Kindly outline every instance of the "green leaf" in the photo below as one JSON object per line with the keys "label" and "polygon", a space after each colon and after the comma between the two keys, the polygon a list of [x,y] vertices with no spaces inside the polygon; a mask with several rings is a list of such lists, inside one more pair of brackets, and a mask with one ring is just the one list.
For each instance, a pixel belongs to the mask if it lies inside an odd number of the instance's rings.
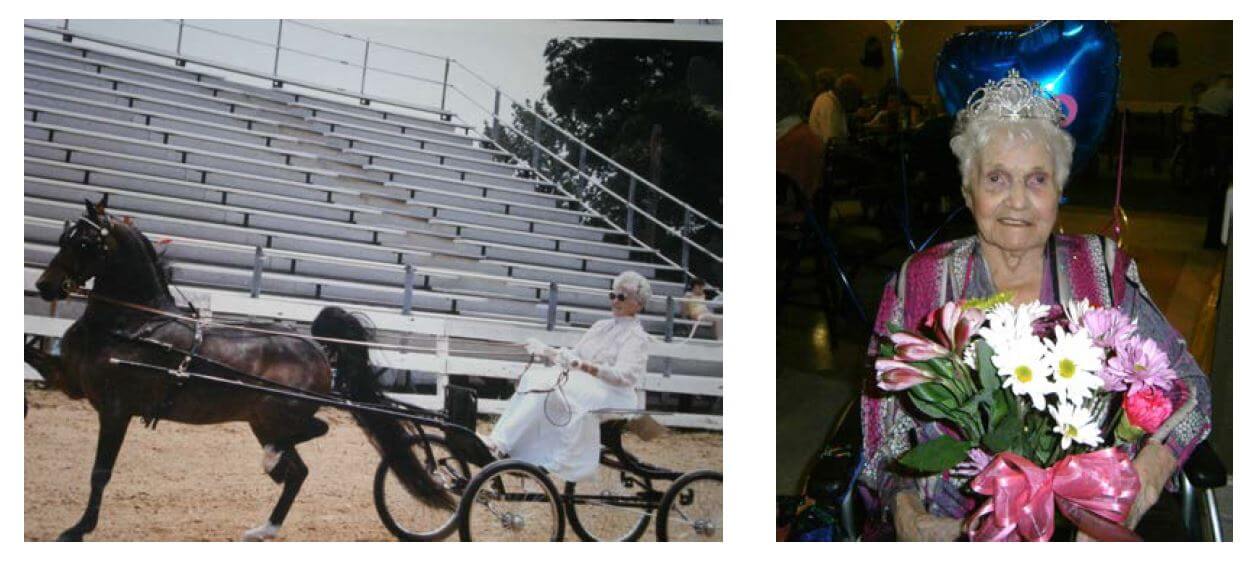
{"label": "green leaf", "polygon": [[1117,439],[1122,442],[1133,442],[1138,440],[1147,433],[1143,429],[1132,425],[1124,413],[1120,419],[1116,428],[1115,433]]}
{"label": "green leaf", "polygon": [[940,405],[935,402],[922,398],[916,397],[910,389],[908,393],[912,395],[911,402],[916,408],[931,419],[940,420],[949,418],[952,409]]}
{"label": "green leaf", "polygon": [[[1014,452],[1018,441],[1022,436],[1022,423],[1020,417],[1015,412],[1003,413],[998,417],[990,417],[991,430],[982,438],[982,444],[992,452],[997,453],[1008,451]],[[1006,407],[1005,399],[999,399],[995,402],[1001,403],[1001,407]]]}
{"label": "green leaf", "polygon": [[991,393],[1000,387],[1000,380],[998,377],[996,368],[991,360],[994,353],[991,347],[983,341],[976,342],[977,360],[977,371],[982,385],[982,389],[987,393]]}
{"label": "green leaf", "polygon": [[886,324],[886,328],[891,334],[903,331],[903,329],[901,326],[891,322]]}
{"label": "green leaf", "polygon": [[954,379],[958,377],[957,373],[947,359],[933,359],[926,362],[937,376],[946,379]]}
{"label": "green leaf", "polygon": [[896,353],[895,346],[890,343],[884,343],[880,346],[879,353],[880,357],[888,359],[893,357]]}
{"label": "green leaf", "polygon": [[1008,389],[999,388],[988,393],[990,397],[985,403],[988,413],[988,425],[990,430],[996,429],[1001,421],[1008,416],[1013,417],[1016,423],[1020,423],[1019,412],[1013,401],[1013,396]]}
{"label": "green leaf", "polygon": [[953,410],[957,409],[957,402],[955,397],[947,387],[938,382],[926,382],[912,387],[908,392],[912,398],[912,403],[920,410],[932,418],[937,419],[948,418]]}
{"label": "green leaf", "polygon": [[1030,415],[1030,432],[1028,436],[1030,440],[1030,450],[1032,459],[1043,467],[1049,467],[1058,456],[1061,442],[1061,436],[1053,431],[1052,420],[1043,414]]}
{"label": "green leaf", "polygon": [[898,462],[903,465],[919,472],[928,473],[941,473],[953,467],[965,459],[969,450],[975,445],[971,442],[957,440],[949,436],[944,435],[920,444],[902,456]]}

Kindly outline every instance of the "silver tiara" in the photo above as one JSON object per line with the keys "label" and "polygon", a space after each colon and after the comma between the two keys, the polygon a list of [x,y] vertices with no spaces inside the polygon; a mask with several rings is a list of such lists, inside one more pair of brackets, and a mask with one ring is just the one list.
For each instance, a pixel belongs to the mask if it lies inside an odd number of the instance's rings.
{"label": "silver tiara", "polygon": [[1022,78],[1017,70],[1011,69],[1006,78],[998,81],[987,81],[985,85],[975,90],[969,97],[963,112],[967,119],[994,118],[1011,120],[1034,119],[1046,120],[1060,126],[1065,117],[1059,102],[1036,82]]}

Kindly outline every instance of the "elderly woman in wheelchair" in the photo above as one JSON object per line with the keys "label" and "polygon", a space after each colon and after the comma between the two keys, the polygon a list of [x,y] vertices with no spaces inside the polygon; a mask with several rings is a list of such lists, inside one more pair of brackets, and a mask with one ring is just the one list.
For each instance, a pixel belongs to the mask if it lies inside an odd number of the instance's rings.
{"label": "elderly woman in wheelchair", "polygon": [[[1195,399],[1195,407],[1172,426],[1164,442],[1153,438],[1129,451],[1143,486],[1125,523],[1133,528],[1154,503],[1166,483],[1208,433],[1210,412],[1207,379],[1189,354],[1184,341],[1163,316],[1141,284],[1136,263],[1111,240],[1100,236],[1056,234],[1059,201],[1069,174],[1074,141],[1061,126],[1064,118],[1058,104],[1036,84],[1013,73],[1009,78],[978,89],[959,116],[950,145],[959,162],[964,198],[978,228],[974,236],[934,246],[911,256],[884,289],[869,353],[875,357],[880,339],[893,327],[912,330],[934,309],[951,300],[982,299],[1008,292],[1016,304],[1036,301],[1052,306],[1086,298],[1101,306],[1116,307],[1135,323],[1141,335],[1159,341],[1185,393]],[[859,475],[867,505],[866,537],[908,540],[956,540],[964,535],[964,519],[976,506],[973,494],[965,492],[965,480],[946,474],[919,478],[901,470],[894,461],[919,442],[944,434],[946,428],[908,408],[908,403],[869,384],[862,400],[862,467]]]}

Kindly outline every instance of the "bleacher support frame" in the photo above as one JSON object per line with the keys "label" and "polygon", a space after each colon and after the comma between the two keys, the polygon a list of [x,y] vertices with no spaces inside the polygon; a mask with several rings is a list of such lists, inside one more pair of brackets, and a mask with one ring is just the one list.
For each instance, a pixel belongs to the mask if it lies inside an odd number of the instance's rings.
{"label": "bleacher support frame", "polygon": [[[500,355],[496,358],[465,356],[452,351],[453,339],[467,339],[484,342],[520,343],[528,337],[538,337],[553,345],[571,345],[581,333],[579,329],[564,326],[559,317],[564,314],[569,324],[570,310],[562,311],[558,302],[559,293],[568,296],[603,295],[603,289],[568,283],[534,281],[528,278],[465,272],[456,275],[454,269],[424,268],[418,262],[404,263],[399,259],[399,264],[405,271],[401,293],[403,302],[397,308],[336,303],[364,313],[376,324],[378,330],[397,335],[423,335],[435,340],[433,348],[428,351],[407,352],[376,351],[374,356],[391,368],[433,373],[437,376],[436,395],[401,395],[423,406],[440,408],[450,375],[515,378],[525,364],[514,360],[513,355]],[[557,159],[573,170],[582,184],[571,184],[576,190],[591,187],[626,203],[626,227],[595,210],[577,194],[550,180],[543,172],[535,171],[535,179],[518,179],[554,189],[570,200],[578,201],[583,210],[566,212],[582,212],[598,218],[613,230],[639,246],[620,245],[631,252],[642,251],[654,255],[665,263],[661,268],[678,268],[686,282],[691,276],[689,258],[692,249],[703,254],[716,263],[720,271],[721,256],[688,238],[689,229],[694,226],[714,226],[720,231],[721,224],[709,218],[580,141],[573,139],[579,145],[580,162],[577,168],[534,140],[536,153]],[[444,74],[439,82],[442,88],[441,105],[435,108],[373,95],[365,94],[366,80],[365,74],[358,93],[279,76],[279,61],[274,61],[273,73],[269,74],[243,69],[181,53],[180,33],[187,25],[184,20],[179,22],[179,39],[176,53],[70,29],[67,20],[60,28],[27,21],[26,28],[37,32],[32,38],[52,42],[37,33],[50,34],[69,45],[77,38],[95,44],[170,60],[171,68],[198,74],[198,82],[208,77],[221,82],[229,82],[228,77],[218,77],[187,69],[189,64],[268,81],[276,92],[295,94],[288,87],[295,87],[331,96],[352,98],[359,105],[379,110],[383,106],[434,115],[436,119],[426,119],[460,129],[485,147],[471,147],[483,150],[489,144],[502,147],[484,135],[485,131],[457,120],[459,116],[444,109],[446,93],[455,92],[470,100],[468,95],[449,81],[451,68],[457,65],[470,75],[483,80],[475,72],[450,58],[444,58]],[[722,397],[720,364],[722,359],[722,347],[720,343],[698,340],[673,340],[675,319],[674,302],[692,301],[668,295],[654,296],[654,302],[664,302],[664,342],[657,342],[654,335],[648,376],[642,385],[645,390],[657,392]],[[496,283],[498,287],[518,285],[535,288],[537,302],[546,319],[529,320],[475,317],[422,311],[412,303],[418,285],[418,277],[441,274],[482,282]],[[298,256],[264,248],[256,246],[254,250],[254,263],[245,271],[251,275],[247,287],[239,291],[183,285],[179,290],[194,297],[196,306],[209,315],[309,322],[324,302],[282,296],[264,291],[265,265],[271,263],[273,257],[290,260],[291,268]],[[635,200],[636,185],[662,194],[684,208],[682,223],[679,228],[665,224],[642,209]],[[681,264],[672,260],[659,250],[640,241],[634,234],[636,212],[664,231],[682,240]],[[584,158],[589,152],[599,156],[630,178],[626,200],[595,179],[584,166]],[[54,315],[26,315],[26,334],[58,338],[72,320]],[[661,416],[661,422],[674,426],[721,430],[721,417],[716,415],[679,413]],[[87,99],[78,99],[35,90],[35,94],[65,101],[69,104],[92,106],[109,110],[109,104]],[[137,114],[145,114],[150,125],[152,116],[162,116],[162,111],[143,111],[134,107],[135,100],[147,100],[148,96],[129,96],[129,107]],[[34,291],[33,283],[40,270],[28,264],[25,272],[27,297]],[[349,222],[355,223],[353,209],[365,210],[370,215],[382,215],[384,211],[351,203],[351,206],[336,206],[350,211]],[[83,166],[68,162],[69,151],[64,157],[68,167],[85,172],[89,182],[90,171],[108,172],[108,168]],[[480,404],[481,412],[501,412],[505,402],[484,400]],[[306,188],[321,192],[311,179],[316,167],[296,165],[289,168],[307,171]],[[178,104],[169,99],[160,99],[154,104],[194,111],[196,105],[184,103]],[[302,156],[297,150],[272,147],[269,152],[286,154],[285,165],[294,165],[288,158]],[[126,57],[91,45],[75,46],[76,49],[119,57]],[[44,126],[28,116],[27,129],[45,129],[50,133],[57,128],[54,124]],[[675,374],[674,362],[685,364],[702,374]],[[257,180],[267,178],[259,175],[249,175],[242,171],[219,171],[224,176],[250,177]],[[545,118],[541,117],[536,126],[544,125],[568,137],[573,137]],[[590,255],[586,249],[581,252],[556,253],[562,256],[570,254],[585,260],[583,266],[586,271]],[[182,165],[187,169],[203,169],[205,178],[208,171],[217,167],[190,165],[185,164],[185,151],[182,151]],[[434,214],[429,223],[454,228],[454,219],[437,219]],[[243,94],[252,94],[269,88],[247,87],[239,84],[236,89]],[[508,242],[486,247],[496,250],[525,248]],[[489,116],[495,129],[501,123],[512,129],[495,111]],[[546,207],[515,202],[516,207],[526,207],[533,217],[540,213],[529,209]],[[312,109],[309,121],[318,121],[332,128],[332,119],[317,119]],[[513,169],[532,171],[532,165],[519,160]],[[28,156],[37,165],[53,166],[53,161]],[[491,86],[495,91],[495,107],[504,94],[499,87]],[[457,232],[460,236],[471,222],[458,222]],[[492,175],[480,170],[477,176],[504,179],[504,175]],[[169,120],[194,122],[179,115],[168,115]],[[592,308],[584,306],[571,309],[578,313],[590,312]],[[469,237],[454,240],[454,244],[472,244]],[[277,59],[281,50],[293,50],[277,41]],[[353,191],[352,187],[341,187],[340,193],[347,196]],[[140,162],[145,160],[152,164],[162,162],[157,159],[142,159],[140,155],[135,158]],[[90,191],[108,193],[107,188],[91,186]],[[28,366],[26,374],[27,379],[38,377]],[[720,301],[708,301],[705,305],[721,308]],[[556,224],[552,221],[532,218],[535,223]],[[589,241],[579,239],[581,249],[590,246]],[[416,191],[412,189],[408,206],[415,203],[413,198]],[[258,194],[253,191],[235,191],[241,195]],[[401,170],[399,165],[379,168]],[[504,263],[506,258],[484,261]],[[412,245],[410,253],[418,253],[418,247]],[[50,85],[64,80],[51,80],[44,83]],[[291,204],[297,199],[279,199]],[[436,193],[435,187],[428,187],[427,192]],[[575,242],[576,238],[561,238],[568,242]],[[194,153],[211,153],[197,148]],[[87,184],[81,184],[81,191],[87,191]],[[105,89],[96,89],[100,94],[107,94]],[[110,108],[126,112],[114,104]],[[40,219],[39,224],[48,225],[48,221]],[[505,232],[498,225],[494,232]],[[533,239],[542,235],[530,232]],[[313,257],[318,254],[308,253],[303,257]],[[541,303],[541,288],[546,294]],[[481,226],[480,232],[493,227]],[[266,122],[256,116],[256,123]],[[332,190],[327,203],[332,204]],[[550,235],[555,245],[557,235]],[[425,78],[414,78],[424,81],[436,81]],[[120,189],[121,194],[134,192]],[[717,371],[706,375],[704,370]],[[66,188],[78,183],[66,183]],[[447,203],[443,208],[455,208]],[[49,255],[41,252],[36,257]],[[367,39],[369,51],[372,42]],[[508,205],[504,215],[509,216]],[[290,107],[299,106],[295,101]],[[609,258],[601,258],[603,264]],[[502,192],[507,187],[498,187]],[[429,57],[433,56],[412,51]],[[462,179],[466,180],[465,170]]]}

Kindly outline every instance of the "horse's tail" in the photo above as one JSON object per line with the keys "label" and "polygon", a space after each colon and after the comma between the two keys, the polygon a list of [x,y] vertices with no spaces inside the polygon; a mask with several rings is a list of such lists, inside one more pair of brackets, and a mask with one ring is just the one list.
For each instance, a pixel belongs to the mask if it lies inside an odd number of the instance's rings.
{"label": "horse's tail", "polygon": [[[445,489],[436,484],[420,462],[415,458],[409,441],[410,433],[398,420],[381,414],[353,412],[353,416],[388,463],[390,468],[409,492],[431,506],[452,509],[454,503]],[[334,360],[339,388],[353,401],[376,402],[382,399],[382,392],[370,365],[368,348],[364,345],[336,342],[321,342]],[[313,336],[356,341],[371,340],[371,332],[358,318],[337,307],[330,306],[324,308],[313,321],[311,330]]]}

